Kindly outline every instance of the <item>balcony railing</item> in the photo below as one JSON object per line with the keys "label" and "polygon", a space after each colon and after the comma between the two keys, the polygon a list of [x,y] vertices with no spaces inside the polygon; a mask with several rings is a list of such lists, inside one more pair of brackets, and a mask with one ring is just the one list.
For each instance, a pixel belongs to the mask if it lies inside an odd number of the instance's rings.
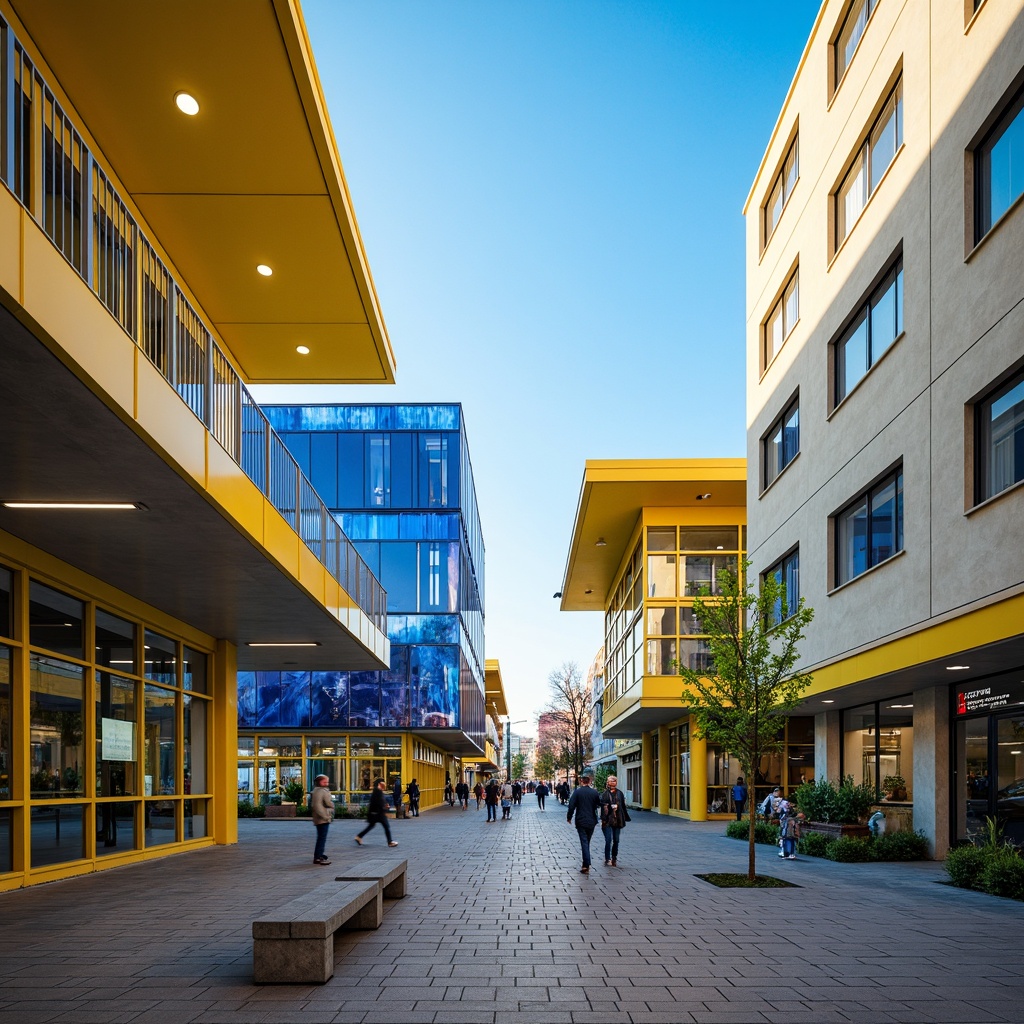
{"label": "balcony railing", "polygon": [[0,178],[113,317],[240,468],[291,525],[303,542],[381,631],[385,630],[386,600],[384,590],[349,541],[241,381],[231,363],[156,252],[9,26],[0,18]]}

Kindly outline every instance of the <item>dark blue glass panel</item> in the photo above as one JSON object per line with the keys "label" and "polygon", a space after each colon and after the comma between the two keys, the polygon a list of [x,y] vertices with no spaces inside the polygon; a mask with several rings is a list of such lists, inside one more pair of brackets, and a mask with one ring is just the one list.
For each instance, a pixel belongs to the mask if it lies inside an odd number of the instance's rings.
{"label": "dark blue glass panel", "polygon": [[361,540],[398,539],[399,535],[399,517],[391,513],[343,513],[336,516],[346,536],[353,541]]}
{"label": "dark blue glass panel", "polygon": [[437,405],[337,405],[315,406],[280,406],[270,405],[262,407],[274,429],[279,432],[291,430],[328,431],[457,430],[460,426],[461,410],[459,404],[441,404]]}
{"label": "dark blue glass panel", "polygon": [[376,727],[380,725],[380,691],[379,672],[375,671],[353,672],[349,675],[350,690],[350,713],[349,720],[351,728]]}
{"label": "dark blue glass panel", "polygon": [[337,434],[312,434],[310,438],[310,469],[309,478],[314,488],[329,508],[337,507],[337,475],[338,469],[337,446]]}
{"label": "dark blue glass panel", "polygon": [[433,728],[455,727],[457,721],[457,714],[459,703],[459,652],[457,647],[446,646],[436,647],[421,646],[412,649],[410,661],[411,689],[414,699],[411,717],[411,725]]}
{"label": "dark blue glass panel", "polygon": [[413,435],[409,433],[393,433],[391,437],[391,500],[390,504],[392,508],[407,508],[413,506]]}
{"label": "dark blue glass panel", "polygon": [[393,615],[389,613],[387,629],[389,639],[392,643],[407,644],[426,643],[431,644],[458,643],[460,634],[458,615],[432,615],[428,614],[418,615]]}
{"label": "dark blue glass panel", "polygon": [[399,516],[399,534],[402,539],[433,540],[460,540],[459,513],[455,512],[404,513]]}
{"label": "dark blue glass panel", "polygon": [[415,612],[417,608],[416,568],[417,544],[413,542],[388,542],[380,544],[380,573],[378,578],[387,592],[387,606],[389,611],[402,612]]}
{"label": "dark blue glass panel", "polygon": [[391,670],[381,674],[381,725],[385,727],[408,727],[410,719],[409,682],[409,666],[410,654],[408,646],[393,645],[391,649]]}
{"label": "dark blue glass panel", "polygon": [[257,688],[255,672],[237,672],[237,689],[238,723],[239,727],[250,728],[256,726],[257,710]]}
{"label": "dark blue glass panel", "polygon": [[370,570],[379,581],[380,577],[380,546],[378,543],[369,541],[353,541],[353,545],[356,549],[359,555],[368,566]]}
{"label": "dark blue glass panel", "polygon": [[349,709],[349,697],[348,672],[317,671],[312,673],[311,687],[312,693],[312,727],[344,728],[348,727]]}
{"label": "dark blue glass panel", "polygon": [[338,486],[337,509],[357,509],[363,507],[364,472],[363,459],[364,448],[362,434],[341,434],[337,436],[338,452]]}
{"label": "dark blue glass panel", "polygon": [[458,610],[459,549],[457,544],[437,543],[424,543],[419,545],[420,570],[419,575],[419,603],[418,607],[421,612],[453,612]]}
{"label": "dark blue glass panel", "polygon": [[290,433],[281,435],[282,440],[302,471],[308,478],[310,474],[310,439],[308,433]]}
{"label": "dark blue glass panel", "polygon": [[258,672],[257,677],[257,726],[295,728],[309,727],[310,722],[310,672]]}

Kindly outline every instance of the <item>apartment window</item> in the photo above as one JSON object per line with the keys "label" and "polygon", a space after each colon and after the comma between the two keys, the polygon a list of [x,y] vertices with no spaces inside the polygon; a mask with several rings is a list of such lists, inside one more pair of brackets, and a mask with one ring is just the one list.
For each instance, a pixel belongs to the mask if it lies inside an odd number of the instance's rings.
{"label": "apartment window", "polygon": [[846,174],[834,194],[835,214],[835,244],[836,248],[844,241],[894,158],[903,141],[902,106],[902,83],[900,79],[889,95]]}
{"label": "apartment window", "polygon": [[975,243],[982,238],[1024,192],[1024,94],[1023,87],[1011,101],[1005,111],[975,151]]}
{"label": "apartment window", "polygon": [[795,613],[799,605],[800,594],[799,589],[799,549],[797,548],[782,558],[762,574],[762,580],[772,577],[785,588],[784,595],[780,595],[770,616],[770,625],[777,625]]}
{"label": "apartment window", "polygon": [[903,475],[901,466],[870,489],[856,498],[834,517],[836,562],[836,586],[845,583],[896,554],[903,548]]}
{"label": "apartment window", "polygon": [[799,293],[798,270],[796,270],[788,280],[782,292],[773,306],[764,325],[763,356],[765,369],[771,363],[792,331],[799,317]]}
{"label": "apartment window", "polygon": [[763,485],[762,490],[767,488],[790,463],[799,451],[799,395],[787,405],[783,412],[774,422],[762,439],[763,463]]}
{"label": "apartment window", "polygon": [[837,88],[851,62],[866,29],[869,20],[877,4],[877,0],[854,0],[848,9],[833,45],[834,59],[834,71],[833,90]]}
{"label": "apartment window", "polygon": [[834,345],[834,408],[842,401],[903,332],[903,261],[901,256],[895,263],[859,310]]}
{"label": "apartment window", "polygon": [[1024,480],[1024,372],[1021,372],[983,398],[975,407],[975,434],[977,447],[976,462],[976,501],[983,501]]}
{"label": "apartment window", "polygon": [[777,224],[794,188],[799,175],[798,150],[798,137],[794,139],[788,149],[772,185],[763,209],[763,239],[766,246]]}

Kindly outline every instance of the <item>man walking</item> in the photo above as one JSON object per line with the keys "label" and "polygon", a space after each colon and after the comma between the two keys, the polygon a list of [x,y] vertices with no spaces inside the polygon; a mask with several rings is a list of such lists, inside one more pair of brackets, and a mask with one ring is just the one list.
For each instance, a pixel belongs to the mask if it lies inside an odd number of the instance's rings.
{"label": "man walking", "polygon": [[497,821],[497,808],[499,797],[499,786],[497,780],[492,777],[488,781],[485,790],[485,801],[487,812],[487,822]]}
{"label": "man walking", "polygon": [[741,820],[748,794],[747,788],[745,784],[742,776],[738,776],[735,783],[732,788],[732,794],[736,817],[737,822]]}
{"label": "man walking", "polygon": [[590,785],[591,777],[588,773],[581,776],[581,784],[570,796],[567,809],[567,821],[571,824],[575,813],[577,831],[580,839],[582,855],[582,865],[579,873],[588,874],[591,866],[590,845],[593,833],[597,825],[601,799],[600,795]]}
{"label": "man walking", "polygon": [[545,783],[542,780],[536,787],[535,791],[537,798],[540,811],[545,811],[545,799],[548,793],[548,789]]}
{"label": "man walking", "polygon": [[315,787],[312,792],[310,802],[311,816],[316,829],[316,839],[313,860],[314,865],[325,866],[332,862],[325,856],[325,848],[330,824],[334,816],[334,801],[329,785],[329,778],[325,775],[318,775],[314,781]]}
{"label": "man walking", "polygon": [[607,788],[601,796],[601,821],[605,844],[605,866],[617,866],[617,856],[621,829],[625,827],[626,822],[630,820],[623,795],[617,788],[617,776],[608,776],[606,784]]}
{"label": "man walking", "polygon": [[367,826],[355,837],[355,841],[358,845],[362,845],[362,838],[377,824],[382,824],[389,847],[396,847],[398,843],[393,841],[386,813],[386,803],[384,794],[385,784],[384,779],[376,779],[370,798],[367,816]]}

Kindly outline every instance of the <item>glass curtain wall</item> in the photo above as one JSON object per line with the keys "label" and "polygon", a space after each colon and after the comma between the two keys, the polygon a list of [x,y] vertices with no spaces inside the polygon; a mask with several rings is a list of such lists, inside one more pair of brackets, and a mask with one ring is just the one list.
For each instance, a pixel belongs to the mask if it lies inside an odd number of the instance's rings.
{"label": "glass curtain wall", "polygon": [[[842,716],[841,776],[852,775],[855,782],[871,785],[881,797],[890,792],[894,801],[913,801],[913,704],[910,694],[844,710]],[[902,785],[894,784],[895,779],[903,779]]]}

